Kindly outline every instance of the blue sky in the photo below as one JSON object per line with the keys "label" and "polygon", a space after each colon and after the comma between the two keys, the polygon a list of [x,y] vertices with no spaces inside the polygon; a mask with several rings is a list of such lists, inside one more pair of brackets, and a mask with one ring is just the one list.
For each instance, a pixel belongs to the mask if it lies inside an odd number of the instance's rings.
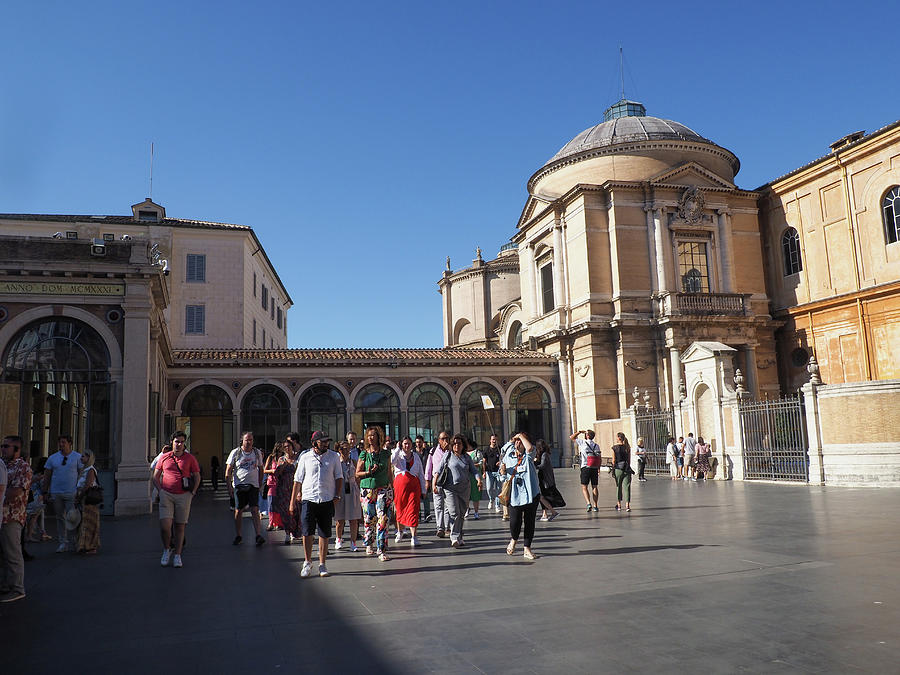
{"label": "blue sky", "polygon": [[153,195],[170,216],[247,224],[253,226],[296,303],[290,314],[289,346],[441,346],[441,307],[436,285],[448,254],[455,269],[469,265],[477,245],[490,257],[511,237],[524,202],[527,178],[574,135],[601,120],[604,108],[619,98],[618,46],[625,48],[627,96],[644,102],[650,115],[677,120],[736,153],[743,164],[736,183],[749,190],[827,153],[829,143],[854,130],[875,130],[900,118],[897,43],[885,27],[896,20],[895,3],[719,3],[481,2],[426,3],[158,2],[5,3],[0,15],[4,31],[0,82],[0,212],[122,214],[148,194],[149,143],[156,143]]}

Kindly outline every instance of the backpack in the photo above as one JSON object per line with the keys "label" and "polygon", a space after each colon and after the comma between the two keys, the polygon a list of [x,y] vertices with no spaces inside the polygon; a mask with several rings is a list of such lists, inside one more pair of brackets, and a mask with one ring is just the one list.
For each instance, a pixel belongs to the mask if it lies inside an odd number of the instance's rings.
{"label": "backpack", "polygon": [[586,466],[589,468],[599,468],[601,465],[601,454],[597,445],[593,440],[587,440],[585,443],[587,447],[586,452]]}

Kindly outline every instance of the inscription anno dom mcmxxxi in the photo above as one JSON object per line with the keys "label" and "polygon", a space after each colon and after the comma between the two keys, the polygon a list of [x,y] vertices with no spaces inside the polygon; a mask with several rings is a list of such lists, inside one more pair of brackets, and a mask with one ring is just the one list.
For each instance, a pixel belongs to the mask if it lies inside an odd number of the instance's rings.
{"label": "inscription anno dom mcmxxxi", "polygon": [[0,294],[58,295],[118,296],[124,295],[126,286],[122,283],[83,283],[28,281],[0,281]]}

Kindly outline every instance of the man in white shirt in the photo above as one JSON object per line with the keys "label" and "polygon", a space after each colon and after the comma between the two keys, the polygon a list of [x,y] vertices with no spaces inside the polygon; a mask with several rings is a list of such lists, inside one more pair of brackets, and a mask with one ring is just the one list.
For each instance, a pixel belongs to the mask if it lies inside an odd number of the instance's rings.
{"label": "man in white shirt", "polygon": [[[583,496],[586,502],[586,512],[598,512],[598,491],[599,469],[601,461],[601,450],[594,440],[595,434],[593,430],[577,431],[569,437],[575,442],[579,450],[580,460],[580,480]],[[584,439],[577,438],[584,433]],[[591,486],[590,492],[587,485]]]}
{"label": "man in white shirt", "polygon": [[308,578],[311,573],[311,558],[314,532],[318,534],[319,560],[319,577],[325,577],[329,575],[326,565],[327,548],[331,533],[331,526],[335,511],[335,503],[341,500],[343,492],[343,475],[340,456],[329,449],[331,439],[323,431],[317,431],[312,434],[312,451],[298,457],[290,505],[291,515],[299,507],[305,559],[301,569],[301,578]]}
{"label": "man in white shirt", "polygon": [[249,508],[256,536],[256,546],[261,546],[267,541],[261,536],[259,505],[259,491],[263,474],[263,460],[261,451],[254,447],[254,437],[252,432],[246,430],[242,435],[241,446],[233,449],[227,460],[225,471],[226,482],[234,510],[234,521],[236,534],[233,544],[238,545],[242,543],[242,514],[245,508]]}

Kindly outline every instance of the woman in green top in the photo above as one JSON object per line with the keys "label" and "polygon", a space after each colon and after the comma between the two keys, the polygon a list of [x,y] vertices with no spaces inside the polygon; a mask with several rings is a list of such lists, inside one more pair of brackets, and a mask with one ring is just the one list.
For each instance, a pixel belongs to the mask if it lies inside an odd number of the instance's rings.
{"label": "woman in green top", "polygon": [[369,427],[365,433],[365,448],[360,454],[356,469],[356,475],[360,480],[360,499],[363,515],[365,533],[366,555],[372,555],[375,551],[381,561],[389,560],[387,553],[387,531],[393,503],[393,490],[391,476],[391,450],[383,449],[384,441],[384,433],[380,427]]}
{"label": "woman in green top", "polygon": [[[481,497],[481,487],[478,483],[475,476],[472,476],[470,480],[470,499],[472,503],[471,507],[467,512],[466,517],[475,520],[479,520],[479,508]],[[468,447],[468,453],[477,471],[477,475],[483,478],[485,461],[482,451],[478,448],[476,443],[470,439],[467,439]]]}

